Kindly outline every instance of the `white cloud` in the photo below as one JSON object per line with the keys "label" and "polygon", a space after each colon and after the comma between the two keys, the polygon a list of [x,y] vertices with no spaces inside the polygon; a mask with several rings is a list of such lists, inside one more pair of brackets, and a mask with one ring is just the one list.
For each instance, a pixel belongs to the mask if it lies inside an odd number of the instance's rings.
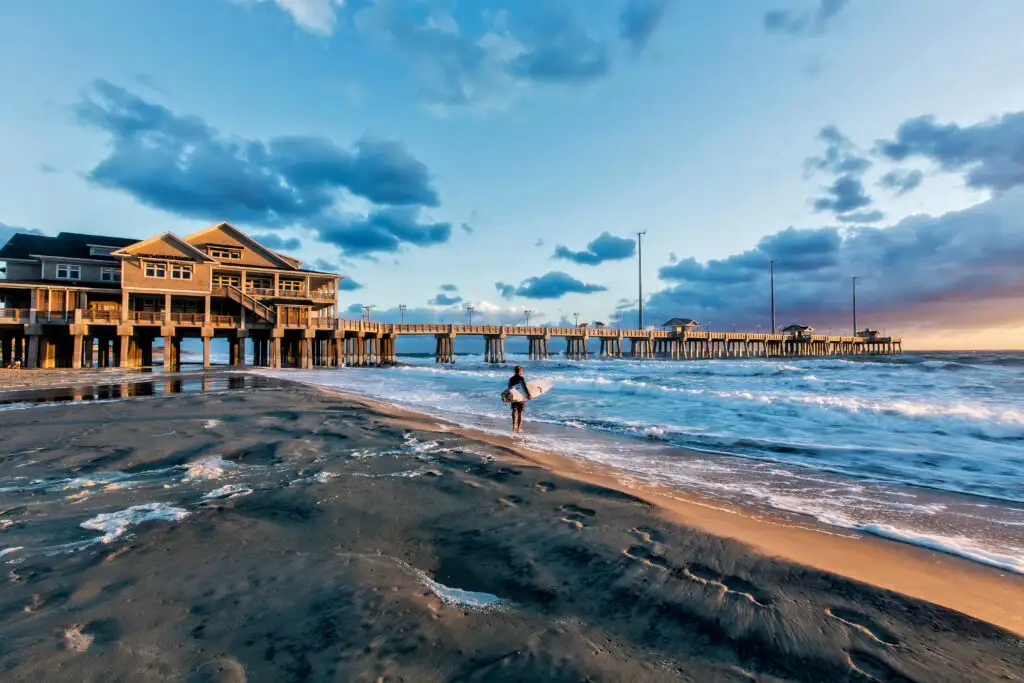
{"label": "white cloud", "polygon": [[[290,15],[298,26],[313,33],[326,36],[333,34],[337,23],[337,9],[344,6],[346,0],[270,0],[275,4]],[[255,2],[264,2],[268,0],[233,0],[240,3]]]}

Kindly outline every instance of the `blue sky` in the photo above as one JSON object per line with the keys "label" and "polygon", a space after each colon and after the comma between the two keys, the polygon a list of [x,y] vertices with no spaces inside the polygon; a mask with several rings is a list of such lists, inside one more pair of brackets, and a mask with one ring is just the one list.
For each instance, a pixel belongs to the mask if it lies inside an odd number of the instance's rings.
{"label": "blue sky", "polygon": [[542,320],[635,318],[637,268],[632,234],[643,229],[647,323],[672,314],[712,321],[712,327],[767,325],[767,259],[776,257],[779,324],[799,321],[838,331],[848,327],[849,276],[859,274],[860,321],[917,338],[922,345],[1023,346],[1024,146],[1023,3],[1015,1],[738,0],[726,3],[673,0],[346,0],[104,0],[36,0],[0,8],[0,140],[0,224],[50,233],[67,230],[142,237],[166,230],[184,234],[222,219],[265,237],[315,266],[336,268],[362,287],[343,294],[344,304],[373,304],[384,319],[404,302],[412,319],[460,321],[467,301],[492,320],[520,321],[526,308]]}

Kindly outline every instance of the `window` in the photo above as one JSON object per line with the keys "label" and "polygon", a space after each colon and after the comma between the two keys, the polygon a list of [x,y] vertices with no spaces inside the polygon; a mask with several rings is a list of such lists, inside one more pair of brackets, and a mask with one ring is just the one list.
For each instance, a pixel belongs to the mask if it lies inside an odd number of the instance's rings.
{"label": "window", "polygon": [[228,249],[211,247],[208,251],[209,255],[215,258],[228,259],[234,259],[236,260],[241,258],[241,250]]}
{"label": "window", "polygon": [[297,292],[303,290],[303,282],[298,280],[281,280],[279,284],[281,291],[288,291]]}
{"label": "window", "polygon": [[81,266],[72,264],[58,263],[56,269],[56,279],[77,280],[81,279]]}
{"label": "window", "polygon": [[189,280],[192,278],[192,266],[189,264],[172,264],[170,268],[170,275],[172,279]]}
{"label": "window", "polygon": [[116,247],[104,246],[90,246],[90,254],[95,256],[100,255],[109,255],[116,250]]}
{"label": "window", "polygon": [[103,267],[100,271],[100,279],[104,282],[121,282],[121,274],[120,269]]}
{"label": "window", "polygon": [[147,278],[166,278],[167,274],[166,275],[167,264],[159,262],[151,262],[147,261],[144,265],[144,273]]}
{"label": "window", "polygon": [[213,274],[213,286],[231,286],[240,287],[240,278],[238,275],[218,274]]}

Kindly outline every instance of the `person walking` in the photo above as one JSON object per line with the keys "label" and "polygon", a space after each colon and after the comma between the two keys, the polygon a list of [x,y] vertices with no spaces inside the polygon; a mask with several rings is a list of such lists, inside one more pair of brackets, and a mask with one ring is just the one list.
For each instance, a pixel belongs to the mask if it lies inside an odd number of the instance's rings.
{"label": "person walking", "polygon": [[[516,365],[514,369],[514,375],[508,380],[508,391],[516,387],[525,396],[527,401],[532,398],[523,373],[524,367]],[[521,401],[511,400],[513,433],[517,433],[522,431],[522,419],[525,408],[525,401]]]}

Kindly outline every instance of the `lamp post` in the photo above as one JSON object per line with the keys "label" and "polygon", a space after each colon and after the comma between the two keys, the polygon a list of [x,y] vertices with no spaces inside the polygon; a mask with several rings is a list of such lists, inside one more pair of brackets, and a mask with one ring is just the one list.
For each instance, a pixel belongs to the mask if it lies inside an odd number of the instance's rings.
{"label": "lamp post", "polygon": [[774,267],[775,259],[770,259],[770,278],[771,300],[771,333],[776,334],[775,296],[774,291]]}
{"label": "lamp post", "polygon": [[578,328],[579,314],[579,313],[573,313],[574,318],[575,322],[575,324]]}
{"label": "lamp post", "polygon": [[760,332],[761,325],[760,323],[756,323],[754,326],[757,333],[759,334]]}
{"label": "lamp post", "polygon": [[468,305],[467,304],[466,309],[469,319],[469,324],[471,327],[473,323],[472,321],[473,313],[475,309],[473,305]]}
{"label": "lamp post", "polygon": [[530,325],[530,316],[534,312],[528,309],[527,308],[524,312],[526,320],[526,326],[529,327]]}
{"label": "lamp post", "polygon": [[362,308],[364,312],[363,316],[365,321],[370,322],[370,312],[374,306],[370,305],[363,305]]}
{"label": "lamp post", "polygon": [[856,336],[857,332],[856,301],[856,284],[858,279],[861,279],[860,276],[852,276],[852,312],[853,332],[853,336]]}
{"label": "lamp post", "polygon": [[404,317],[407,307],[405,304],[400,304],[399,307],[400,312],[401,316],[401,324],[404,324]]}
{"label": "lamp post", "polygon": [[736,331],[736,327],[737,327],[736,323],[732,323],[732,330],[734,334]]}
{"label": "lamp post", "polygon": [[644,330],[643,311],[643,298],[642,275],[642,236],[646,234],[646,231],[637,231],[638,266],[638,329]]}
{"label": "lamp post", "polygon": [[617,329],[621,329],[621,320],[622,316],[621,312],[617,311],[614,316],[616,323],[616,327]]}

